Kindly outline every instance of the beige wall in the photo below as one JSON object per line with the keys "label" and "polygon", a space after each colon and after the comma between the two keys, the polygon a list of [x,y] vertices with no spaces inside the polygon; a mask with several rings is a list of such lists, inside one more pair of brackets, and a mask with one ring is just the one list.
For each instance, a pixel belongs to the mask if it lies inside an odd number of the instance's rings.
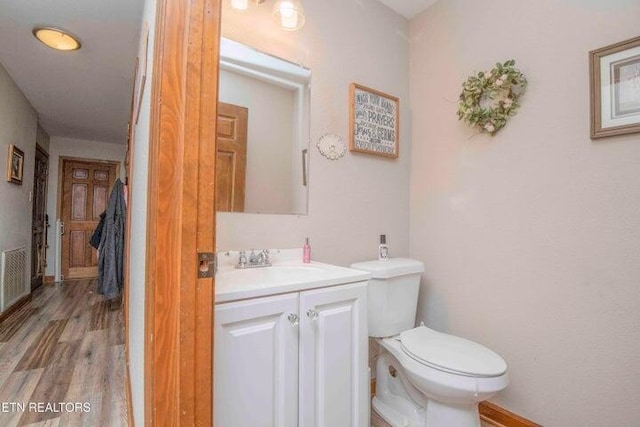
{"label": "beige wall", "polygon": [[136,425],[140,426],[144,425],[144,372],[145,312],[146,255],[147,219],[147,201],[148,181],[151,97],[154,43],[155,39],[156,0],[145,0],[141,22],[141,28],[146,20],[149,25],[149,37],[146,85],[142,100],[140,113],[135,130],[135,144],[132,156],[133,173],[130,179],[132,195],[130,203],[131,218],[130,262],[127,267],[130,273],[128,342],[129,346],[129,379],[131,383],[132,396],[133,416]]}
{"label": "beige wall", "polygon": [[220,70],[219,101],[248,108],[247,162],[246,167],[245,212],[292,213],[292,163],[294,136],[295,92],[276,85],[230,71]]}
{"label": "beige wall", "polygon": [[[33,189],[33,183],[37,126],[37,113],[0,63],[0,251],[14,249],[20,247],[26,247],[27,253],[27,265],[30,270],[31,246],[31,229],[32,207],[30,196]],[[12,184],[6,181],[7,171],[7,156],[10,143],[24,151],[23,185]],[[30,271],[25,272],[25,280],[30,280]]]}
{"label": "beige wall", "polygon": [[[343,265],[376,257],[379,233],[387,233],[392,255],[407,255],[409,243],[409,164],[410,154],[408,88],[408,25],[406,20],[375,0],[349,1],[328,0],[304,2],[307,19],[305,27],[299,32],[283,32],[273,22],[269,5],[253,6],[244,14],[229,9],[228,1],[223,4],[223,35],[312,69],[309,216],[234,214],[220,214],[217,218],[217,245],[219,250],[268,247],[273,248],[302,247],[305,237],[310,237],[314,259]],[[349,154],[337,161],[330,161],[321,156],[315,146],[321,136],[327,133],[337,133],[348,145],[348,90],[353,81],[399,96],[401,105],[400,132],[400,159],[390,160],[373,156]]]}
{"label": "beige wall", "polygon": [[[55,250],[55,245],[56,239],[60,236],[55,236],[55,224],[58,216],[59,163],[61,157],[72,157],[94,160],[109,160],[123,162],[126,152],[126,146],[122,144],[83,140],[54,136],[50,138],[49,149],[49,172],[47,206],[47,211],[51,226],[48,231],[49,245],[47,252],[47,265],[46,274],[53,276],[58,255]],[[121,162],[120,169],[121,177],[123,172],[123,166]]]}
{"label": "beige wall", "polygon": [[[418,318],[431,327],[480,341],[504,356],[509,365],[512,382],[494,401],[548,427],[585,426],[634,426],[640,423],[640,135],[591,141],[589,137],[589,94],[588,51],[637,36],[640,29],[640,3],[636,0],[544,0],[533,2],[502,0],[473,1],[448,0],[439,2],[411,21],[411,65],[410,70],[413,152],[411,182],[411,256],[426,262]],[[465,77],[512,57],[530,81],[521,110],[495,138],[478,135],[456,119],[456,101]]]}

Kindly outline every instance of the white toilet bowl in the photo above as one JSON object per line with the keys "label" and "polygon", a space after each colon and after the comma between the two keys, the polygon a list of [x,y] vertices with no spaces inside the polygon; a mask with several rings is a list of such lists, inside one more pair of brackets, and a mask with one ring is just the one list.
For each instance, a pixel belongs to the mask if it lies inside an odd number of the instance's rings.
{"label": "white toilet bowl", "polygon": [[[505,388],[509,382],[504,361],[496,354],[478,344],[456,337],[436,332],[422,326],[411,331],[435,334],[442,340],[450,339],[453,345],[452,352],[457,351],[464,357],[474,355],[478,349],[486,356],[486,366],[481,366],[477,373],[468,372],[475,365],[453,360],[445,366],[438,366],[425,360],[419,360],[404,347],[400,337],[382,339],[378,341],[386,351],[379,358],[376,369],[376,396],[373,402],[374,409],[388,422],[394,426],[413,427],[475,427],[480,426],[477,404],[481,401],[486,400]],[[462,371],[455,371],[456,366],[462,367]],[[484,363],[478,359],[475,359],[480,366]]]}
{"label": "white toilet bowl", "polygon": [[434,331],[424,326],[414,327],[421,272],[424,272],[424,264],[415,260],[396,258],[383,261],[372,261],[353,264],[352,268],[362,269],[372,274],[368,289],[368,312],[369,336],[376,339],[385,351],[379,356],[376,368],[376,394],[372,402],[374,410],[393,427],[480,427],[478,403],[489,398],[508,386],[507,363],[498,355],[484,346],[465,339]]}

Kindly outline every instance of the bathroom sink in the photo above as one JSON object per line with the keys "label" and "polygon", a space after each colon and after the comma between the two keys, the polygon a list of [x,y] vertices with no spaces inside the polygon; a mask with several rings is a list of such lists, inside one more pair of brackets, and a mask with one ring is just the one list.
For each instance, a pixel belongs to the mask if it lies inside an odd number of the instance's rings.
{"label": "bathroom sink", "polygon": [[271,259],[272,265],[268,267],[241,269],[236,269],[237,252],[229,252],[219,255],[220,264],[218,273],[216,275],[216,303],[252,298],[310,289],[320,287],[338,285],[366,280],[370,277],[369,273],[361,271],[317,262],[301,263],[302,255],[301,248],[288,250],[272,251]]}
{"label": "bathroom sink", "polygon": [[311,264],[312,263],[305,264],[303,263],[298,265],[292,264],[275,264],[267,268],[273,271],[294,272],[298,271],[307,273],[313,271],[322,271],[326,269],[324,264],[317,263]]}
{"label": "bathroom sink", "polygon": [[235,268],[220,270],[216,276],[218,285],[222,281],[228,281],[231,283],[241,284],[245,282],[258,282],[265,286],[271,283],[279,283],[308,278],[322,273],[327,269],[318,264],[302,264],[298,265],[292,264],[274,264],[271,266],[267,267],[240,269]]}

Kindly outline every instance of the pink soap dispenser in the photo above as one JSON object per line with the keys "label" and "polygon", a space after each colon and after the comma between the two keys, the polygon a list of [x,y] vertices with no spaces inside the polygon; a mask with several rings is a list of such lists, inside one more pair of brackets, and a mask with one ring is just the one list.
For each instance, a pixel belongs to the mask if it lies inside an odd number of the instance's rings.
{"label": "pink soap dispenser", "polygon": [[305,243],[303,247],[303,263],[310,263],[311,259],[311,248],[309,244],[309,239],[307,236]]}

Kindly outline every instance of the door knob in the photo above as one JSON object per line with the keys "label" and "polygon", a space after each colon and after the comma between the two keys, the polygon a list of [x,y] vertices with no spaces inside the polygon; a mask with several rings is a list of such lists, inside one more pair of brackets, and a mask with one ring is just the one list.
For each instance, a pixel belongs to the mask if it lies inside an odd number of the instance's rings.
{"label": "door knob", "polygon": [[306,314],[310,320],[315,320],[318,318],[319,314],[315,309],[309,309]]}
{"label": "door knob", "polygon": [[299,316],[296,314],[289,314],[288,317],[288,319],[291,324],[291,326],[297,326],[299,323]]}

